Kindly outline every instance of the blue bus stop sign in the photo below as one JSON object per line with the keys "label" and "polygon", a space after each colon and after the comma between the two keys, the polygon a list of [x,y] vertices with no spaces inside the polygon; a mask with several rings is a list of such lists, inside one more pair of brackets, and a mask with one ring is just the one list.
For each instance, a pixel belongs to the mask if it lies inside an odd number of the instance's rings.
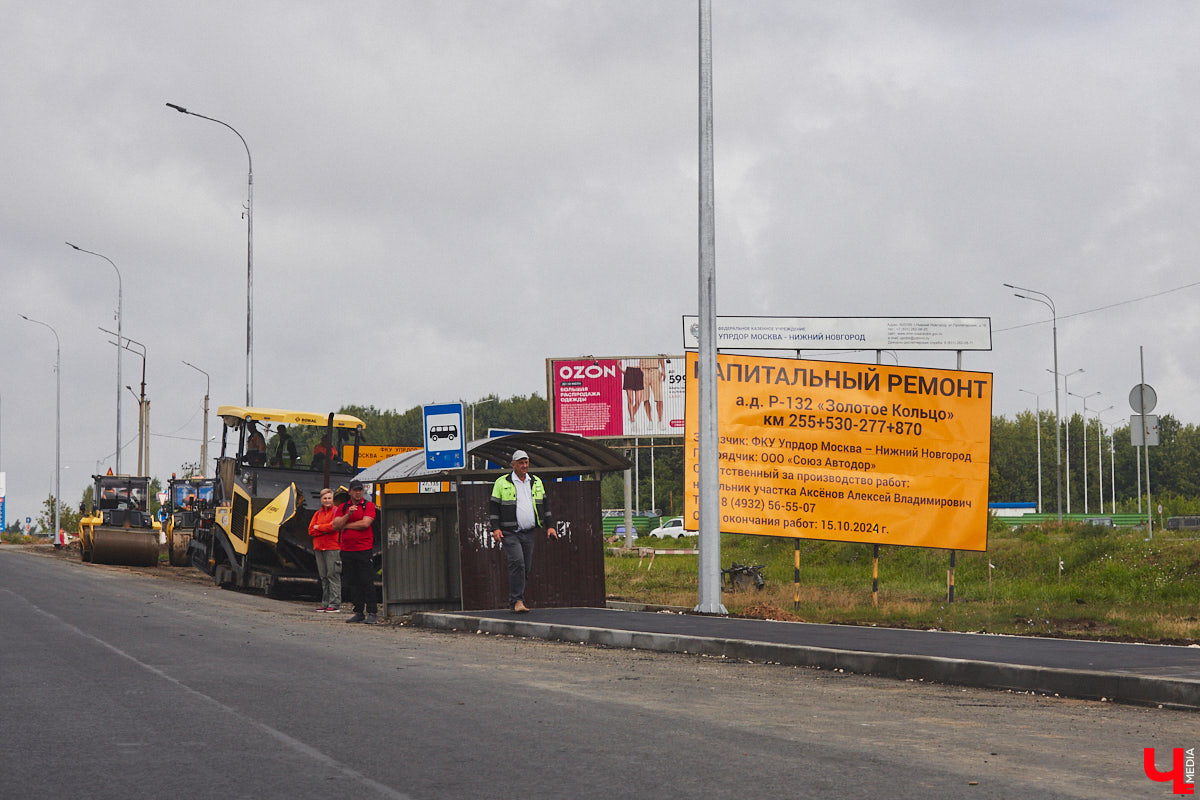
{"label": "blue bus stop sign", "polygon": [[465,439],[463,433],[463,408],[461,403],[427,405],[423,407],[423,416],[425,436],[424,441],[427,469],[436,470],[460,468],[465,465]]}

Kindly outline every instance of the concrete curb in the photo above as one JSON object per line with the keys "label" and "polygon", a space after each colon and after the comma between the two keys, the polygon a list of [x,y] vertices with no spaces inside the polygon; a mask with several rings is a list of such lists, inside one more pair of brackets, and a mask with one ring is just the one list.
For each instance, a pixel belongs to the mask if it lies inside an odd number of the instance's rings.
{"label": "concrete curb", "polygon": [[951,658],[834,649],[820,647],[658,633],[480,617],[442,612],[414,612],[411,617],[413,625],[434,629],[495,634],[601,645],[616,648],[694,654],[851,672],[901,680],[917,680],[992,689],[1034,692],[1076,698],[1200,711],[1200,680],[1152,677],[1128,673],[1064,669]]}

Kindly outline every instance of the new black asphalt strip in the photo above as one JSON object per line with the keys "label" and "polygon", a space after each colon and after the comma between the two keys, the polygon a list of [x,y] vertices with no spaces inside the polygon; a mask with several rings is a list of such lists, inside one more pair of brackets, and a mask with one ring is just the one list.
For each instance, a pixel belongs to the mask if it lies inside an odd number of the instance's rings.
{"label": "new black asphalt strip", "polygon": [[414,612],[414,625],[449,630],[474,631],[667,652],[687,653],[848,671],[906,680],[923,680],[996,689],[1038,692],[1069,697],[1200,710],[1200,647],[1087,641],[1078,640],[767,621],[688,614],[591,608],[554,608],[517,615],[505,610],[457,612]]}

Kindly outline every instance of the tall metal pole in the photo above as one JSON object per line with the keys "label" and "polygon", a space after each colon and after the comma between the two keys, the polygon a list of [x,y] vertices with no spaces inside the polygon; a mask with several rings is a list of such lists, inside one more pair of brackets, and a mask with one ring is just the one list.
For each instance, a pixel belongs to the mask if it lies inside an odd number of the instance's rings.
{"label": "tall metal pole", "polygon": [[1098,499],[1099,513],[1104,514],[1103,481],[1103,424],[1100,415],[1114,408],[1111,404],[1106,408],[1095,412],[1098,431],[1098,456],[1097,460],[1099,481],[1098,482]]}
{"label": "tall metal pole", "polygon": [[1052,299],[1047,295],[1041,292],[1005,283],[1005,287],[1031,293],[1041,297],[1033,297],[1016,293],[1015,296],[1041,303],[1050,309],[1052,316],[1053,370],[1055,377],[1055,419],[1056,441],[1056,460],[1057,514],[1059,523],[1063,521],[1062,487],[1061,427],[1059,409],[1058,374],[1058,361],[1056,309]]}
{"label": "tall metal pole", "polygon": [[[122,347],[117,347],[117,382],[116,405],[116,439],[115,474],[121,474],[121,460],[122,438],[121,415],[122,361]],[[117,334],[119,342],[121,337],[123,314],[123,293],[121,273],[112,260],[98,253],[81,248],[69,242],[65,242],[68,246],[80,252],[87,253],[102,258],[112,265],[117,274],[118,282]]]}
{"label": "tall metal pole", "polygon": [[1110,450],[1110,481],[1111,511],[1116,515],[1115,489],[1115,423],[1110,426],[1109,440]]}
{"label": "tall metal pole", "polygon": [[1148,539],[1152,538],[1153,532],[1153,507],[1151,500],[1149,457],[1149,427],[1147,423],[1148,414],[1146,408],[1144,361],[1144,347],[1139,345],[1139,356],[1141,380],[1139,386],[1139,395],[1140,417],[1142,428],[1142,441],[1145,452],[1145,464],[1147,511],[1147,525]]}
{"label": "tall metal pole", "polygon": [[225,127],[235,133],[245,148],[248,160],[248,199],[246,208],[247,232],[247,317],[246,362],[246,406],[253,406],[253,196],[253,174],[251,154],[245,139],[233,126],[221,120],[196,113],[176,104],[166,102],[167,106],[184,114],[215,122]]}
{"label": "tall metal pole", "polygon": [[[1070,448],[1069,444],[1070,424],[1072,416],[1068,410],[1065,426],[1065,478],[1067,486],[1066,503],[1066,510],[1069,515],[1071,512],[1070,471]],[[1071,395],[1068,388],[1068,378],[1085,371],[1081,368],[1069,373],[1062,375],[1063,385],[1063,389],[1066,394]]]}
{"label": "tall metal pole", "polygon": [[1019,389],[1022,392],[1033,395],[1035,399],[1037,440],[1037,459],[1038,493],[1037,510],[1039,514],[1043,512],[1042,491],[1042,471],[1040,421],[1040,395],[1045,393],[1036,393],[1029,390]]}
{"label": "tall metal pole", "polygon": [[210,386],[210,377],[207,372],[185,360],[181,362],[206,376],[206,392],[204,397],[203,408],[204,419],[203,424],[203,434],[201,452],[200,477],[206,477],[207,453]]}
{"label": "tall metal pole", "polygon": [[699,510],[699,601],[695,609],[698,613],[727,614],[721,600],[720,539],[718,449],[715,273],[715,213],[713,157],[713,121],[711,0],[699,0],[699,345],[698,360],[699,382],[698,402]]}
{"label": "tall metal pole", "polygon": [[[145,379],[147,351],[145,345],[127,337],[119,337],[115,343],[117,347],[129,350],[142,359],[141,394],[140,398],[129,385],[125,387],[133,394],[139,405],[139,442],[138,446],[139,462],[138,472],[139,476],[144,476],[143,468],[148,471],[149,450],[148,445],[149,434],[148,411],[148,401],[145,397]],[[100,326],[99,330],[110,335],[118,335]],[[141,349],[140,353],[130,346],[135,345]]]}
{"label": "tall metal pole", "polygon": [[53,333],[56,341],[56,360],[55,364],[56,384],[56,435],[55,458],[54,521],[53,542],[57,545],[61,524],[60,520],[61,490],[60,482],[61,472],[61,359],[60,340],[56,330],[50,325],[44,322],[19,314],[23,319],[46,327]]}
{"label": "tall metal pole", "polygon": [[1086,428],[1087,418],[1087,400],[1102,393],[1098,391],[1085,396],[1071,393],[1074,396],[1082,399],[1083,403],[1083,432],[1081,442],[1081,447],[1084,459],[1083,469],[1084,509],[1085,514],[1089,513],[1088,494],[1088,477],[1087,454]]}

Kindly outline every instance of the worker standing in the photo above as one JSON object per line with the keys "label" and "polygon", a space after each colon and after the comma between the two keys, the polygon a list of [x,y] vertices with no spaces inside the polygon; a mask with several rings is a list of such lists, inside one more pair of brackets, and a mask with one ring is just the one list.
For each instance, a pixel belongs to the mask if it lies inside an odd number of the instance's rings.
{"label": "worker standing", "polygon": [[530,611],[523,599],[531,567],[536,533],[544,529],[548,537],[558,538],[557,529],[546,507],[544,485],[539,477],[528,474],[529,458],[525,450],[516,450],[512,457],[512,472],[501,476],[494,482],[489,504],[489,520],[493,538],[502,547],[506,557],[509,581],[508,607],[517,614]]}
{"label": "worker standing", "polygon": [[315,610],[319,612],[336,613],[340,611],[341,595],[341,558],[340,535],[333,525],[336,512],[332,490],[325,488],[320,493],[320,506],[314,514],[309,526],[322,592],[321,605]]}
{"label": "worker standing", "polygon": [[349,483],[349,499],[338,508],[333,523],[334,529],[341,531],[341,557],[345,579],[348,585],[354,613],[346,622],[355,623],[377,624],[377,604],[374,581],[373,550],[374,545],[373,524],[376,514],[375,504],[363,498],[364,486],[357,478]]}

